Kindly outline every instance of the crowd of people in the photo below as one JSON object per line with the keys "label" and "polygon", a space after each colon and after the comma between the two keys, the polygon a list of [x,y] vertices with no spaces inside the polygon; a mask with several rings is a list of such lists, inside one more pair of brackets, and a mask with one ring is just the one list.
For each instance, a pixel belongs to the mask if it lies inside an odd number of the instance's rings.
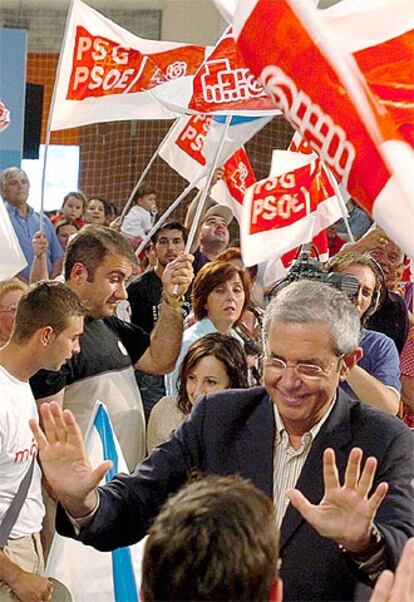
{"label": "crowd of people", "polygon": [[[28,266],[13,279],[0,282],[0,468],[4,471],[0,493],[0,542],[3,519],[31,463],[35,469],[0,556],[0,601],[18,599],[27,602],[52,599],[52,584],[44,572],[44,561],[56,531],[105,551],[137,542],[149,532],[143,561],[142,596],[145,601],[177,600],[369,600],[379,602],[414,599],[414,486],[414,287],[409,275],[409,262],[400,248],[354,204],[350,207],[352,242],[343,224],[334,224],[328,233],[332,257],[311,280],[299,273],[275,287],[264,287],[260,266],[245,268],[237,239],[230,242],[231,209],[209,203],[203,211],[190,254],[184,251],[198,198],[189,207],[185,223],[173,219],[162,224],[138,257],[137,249],[152,228],[158,211],[156,190],[145,184],[138,190],[132,208],[121,219],[114,204],[97,195],[87,198],[79,191],[68,192],[55,216],[41,218],[28,203],[30,184],[25,171],[11,167],[0,174],[0,192]],[[97,399],[105,404],[130,473],[117,475],[108,485],[100,485],[111,463],[91,467],[83,441]]]}

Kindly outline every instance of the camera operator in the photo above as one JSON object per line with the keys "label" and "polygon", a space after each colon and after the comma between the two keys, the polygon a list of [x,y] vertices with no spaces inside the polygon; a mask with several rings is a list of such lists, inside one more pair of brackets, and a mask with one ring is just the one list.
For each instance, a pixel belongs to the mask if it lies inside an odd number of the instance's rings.
{"label": "camera operator", "polygon": [[[399,355],[394,341],[385,334],[363,328],[361,336],[360,345],[364,353],[349,374],[345,382],[341,383],[341,387],[349,394],[373,406],[392,414],[397,415],[399,409],[401,385],[400,380]],[[385,291],[385,283],[380,266],[369,256],[346,251],[338,254],[329,262],[325,268],[330,273],[335,272],[356,277],[360,283],[358,294],[352,298],[359,311],[363,327],[371,315],[375,313],[380,304],[381,297]]]}

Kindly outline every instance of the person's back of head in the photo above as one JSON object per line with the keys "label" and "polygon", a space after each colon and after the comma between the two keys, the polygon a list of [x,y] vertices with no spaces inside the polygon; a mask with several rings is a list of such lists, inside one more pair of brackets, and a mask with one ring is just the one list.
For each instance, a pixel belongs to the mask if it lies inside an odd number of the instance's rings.
{"label": "person's back of head", "polygon": [[142,593],[145,602],[177,601],[264,601],[268,602],[276,588],[278,568],[278,536],[273,506],[269,498],[247,481],[239,477],[223,477],[211,475],[189,483],[167,501],[151,527],[144,551]]}

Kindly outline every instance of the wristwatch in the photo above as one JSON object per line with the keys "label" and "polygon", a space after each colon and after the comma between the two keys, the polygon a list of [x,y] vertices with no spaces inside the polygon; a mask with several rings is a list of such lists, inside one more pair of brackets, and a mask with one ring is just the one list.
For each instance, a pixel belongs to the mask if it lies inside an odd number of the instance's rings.
{"label": "wristwatch", "polygon": [[370,533],[370,542],[369,546],[366,551],[362,554],[356,554],[349,551],[343,546],[339,543],[339,548],[346,554],[350,556],[359,564],[364,564],[378,552],[382,547],[384,543],[384,537],[382,533],[373,522]]}

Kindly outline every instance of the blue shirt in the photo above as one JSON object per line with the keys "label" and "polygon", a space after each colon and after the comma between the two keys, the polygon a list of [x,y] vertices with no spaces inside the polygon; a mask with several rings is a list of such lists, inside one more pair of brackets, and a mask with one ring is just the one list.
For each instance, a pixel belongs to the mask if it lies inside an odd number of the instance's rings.
{"label": "blue shirt", "polygon": [[[400,373],[400,364],[398,351],[393,340],[382,333],[370,330],[364,330],[360,341],[360,345],[363,350],[363,357],[359,360],[358,365],[382,383],[399,394],[401,390]],[[346,381],[340,384],[341,388],[354,398],[358,398]]]}
{"label": "blue shirt", "polygon": [[[18,274],[28,281],[32,264],[34,260],[34,254],[32,246],[32,241],[34,234],[40,230],[40,215],[29,206],[26,218],[19,214],[17,208],[5,201],[5,206],[7,210],[21,248],[28,264],[26,268]],[[52,265],[54,261],[63,257],[64,252],[55,232],[53,226],[48,218],[44,215],[44,231],[48,244],[47,258],[48,272],[50,274],[52,269]]]}

